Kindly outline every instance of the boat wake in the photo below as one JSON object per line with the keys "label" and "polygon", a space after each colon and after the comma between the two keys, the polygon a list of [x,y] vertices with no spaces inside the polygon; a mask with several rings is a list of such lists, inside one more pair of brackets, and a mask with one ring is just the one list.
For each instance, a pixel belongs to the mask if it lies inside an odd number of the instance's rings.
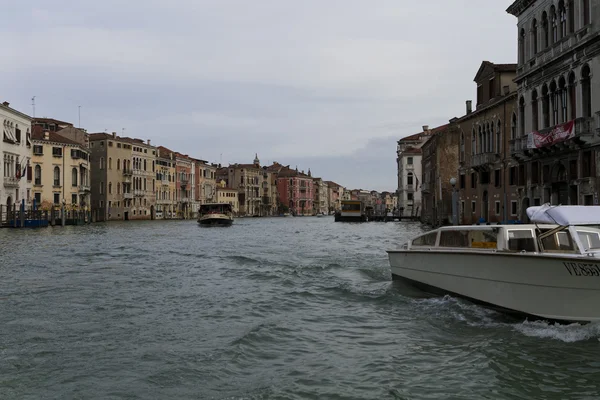
{"label": "boat wake", "polygon": [[505,314],[461,299],[446,295],[447,296],[422,299],[414,299],[413,301],[437,317],[448,318],[472,327],[495,329],[509,329],[525,336],[543,339],[550,339],[570,343],[596,339],[600,342],[600,323],[578,323],[564,324],[540,320],[532,321]]}

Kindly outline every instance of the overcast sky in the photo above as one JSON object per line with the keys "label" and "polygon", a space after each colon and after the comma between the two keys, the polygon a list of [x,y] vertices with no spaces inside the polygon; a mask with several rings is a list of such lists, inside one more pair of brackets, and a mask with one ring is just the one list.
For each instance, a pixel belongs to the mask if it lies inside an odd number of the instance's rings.
{"label": "overcast sky", "polygon": [[3,55],[0,64],[0,98],[22,112],[33,114],[31,97],[36,96],[36,116],[56,118],[78,124],[78,106],[81,106],[81,126],[92,132],[112,132],[145,139],[200,158],[222,163],[251,162],[257,152],[262,163],[282,162],[354,189],[396,190],[396,140],[421,130],[422,125],[436,126],[464,113],[464,101],[475,97],[474,76],[483,60],[506,64],[516,61],[516,19],[504,11],[512,1],[428,0],[300,0],[102,0],[33,0],[6,2],[2,6]]}

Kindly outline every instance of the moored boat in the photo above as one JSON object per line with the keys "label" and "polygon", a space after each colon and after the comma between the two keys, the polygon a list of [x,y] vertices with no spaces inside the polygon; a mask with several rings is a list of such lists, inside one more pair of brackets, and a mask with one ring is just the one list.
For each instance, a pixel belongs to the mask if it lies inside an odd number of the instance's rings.
{"label": "moored boat", "polygon": [[526,209],[532,224],[514,225],[453,226],[439,228],[421,235],[408,242],[400,249],[387,251],[393,277],[405,280],[428,291],[454,294],[507,311],[558,321],[600,321],[600,228],[600,206],[553,206],[546,205]]}
{"label": "moored boat", "polygon": [[209,204],[201,204],[199,212],[198,223],[203,226],[231,226],[233,222],[233,213],[232,206],[227,203],[213,203]]}

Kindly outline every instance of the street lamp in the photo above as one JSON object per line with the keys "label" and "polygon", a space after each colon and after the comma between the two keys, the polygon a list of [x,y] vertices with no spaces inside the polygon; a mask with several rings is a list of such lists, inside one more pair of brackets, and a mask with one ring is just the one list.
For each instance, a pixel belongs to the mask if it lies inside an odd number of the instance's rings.
{"label": "street lamp", "polygon": [[456,178],[452,177],[450,180],[450,183],[452,187],[452,224],[454,225],[458,225],[458,193],[455,187],[456,183]]}

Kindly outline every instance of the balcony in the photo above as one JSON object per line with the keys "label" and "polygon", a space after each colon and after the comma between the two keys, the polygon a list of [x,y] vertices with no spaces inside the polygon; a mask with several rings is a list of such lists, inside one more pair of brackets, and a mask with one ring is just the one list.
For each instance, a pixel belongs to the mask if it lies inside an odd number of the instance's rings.
{"label": "balcony", "polygon": [[166,179],[162,179],[161,181],[161,185],[164,186],[168,186],[170,185],[170,181]]}
{"label": "balcony", "polygon": [[510,146],[511,156],[517,160],[521,160],[538,156],[550,153],[561,152],[574,146],[579,147],[587,143],[594,138],[594,117],[581,117],[571,121],[530,133],[523,137],[514,139],[510,141]]}
{"label": "balcony", "polygon": [[407,164],[403,167],[407,170],[414,170],[414,164]]}
{"label": "balcony", "polygon": [[123,198],[126,199],[133,199],[133,193],[129,192],[127,193],[123,193]]}
{"label": "balcony", "polygon": [[83,184],[78,186],[78,191],[81,192],[86,193],[91,191],[91,189],[89,185],[85,185]]}
{"label": "balcony", "polygon": [[188,186],[189,182],[189,179],[185,178],[187,179],[182,179],[179,181],[180,185],[180,187],[184,189]]}
{"label": "balcony", "polygon": [[19,185],[19,179],[18,179],[15,177],[4,177],[4,187],[18,187]]}
{"label": "balcony", "polygon": [[143,197],[145,196],[145,192],[144,190],[140,190],[136,189],[137,190],[133,190],[133,195],[136,197]]}
{"label": "balcony", "polygon": [[126,176],[131,176],[133,175],[133,171],[130,169],[123,169],[123,175]]}
{"label": "balcony", "polygon": [[188,203],[190,202],[190,198],[188,197],[182,197],[181,199],[180,197],[180,202],[183,203]]}
{"label": "balcony", "polygon": [[471,166],[474,170],[478,171],[483,170],[490,170],[493,164],[500,160],[500,155],[497,153],[483,153],[479,154],[471,156]]}
{"label": "balcony", "polygon": [[421,191],[424,193],[429,193],[430,191],[430,184],[425,182],[424,181],[421,185]]}

